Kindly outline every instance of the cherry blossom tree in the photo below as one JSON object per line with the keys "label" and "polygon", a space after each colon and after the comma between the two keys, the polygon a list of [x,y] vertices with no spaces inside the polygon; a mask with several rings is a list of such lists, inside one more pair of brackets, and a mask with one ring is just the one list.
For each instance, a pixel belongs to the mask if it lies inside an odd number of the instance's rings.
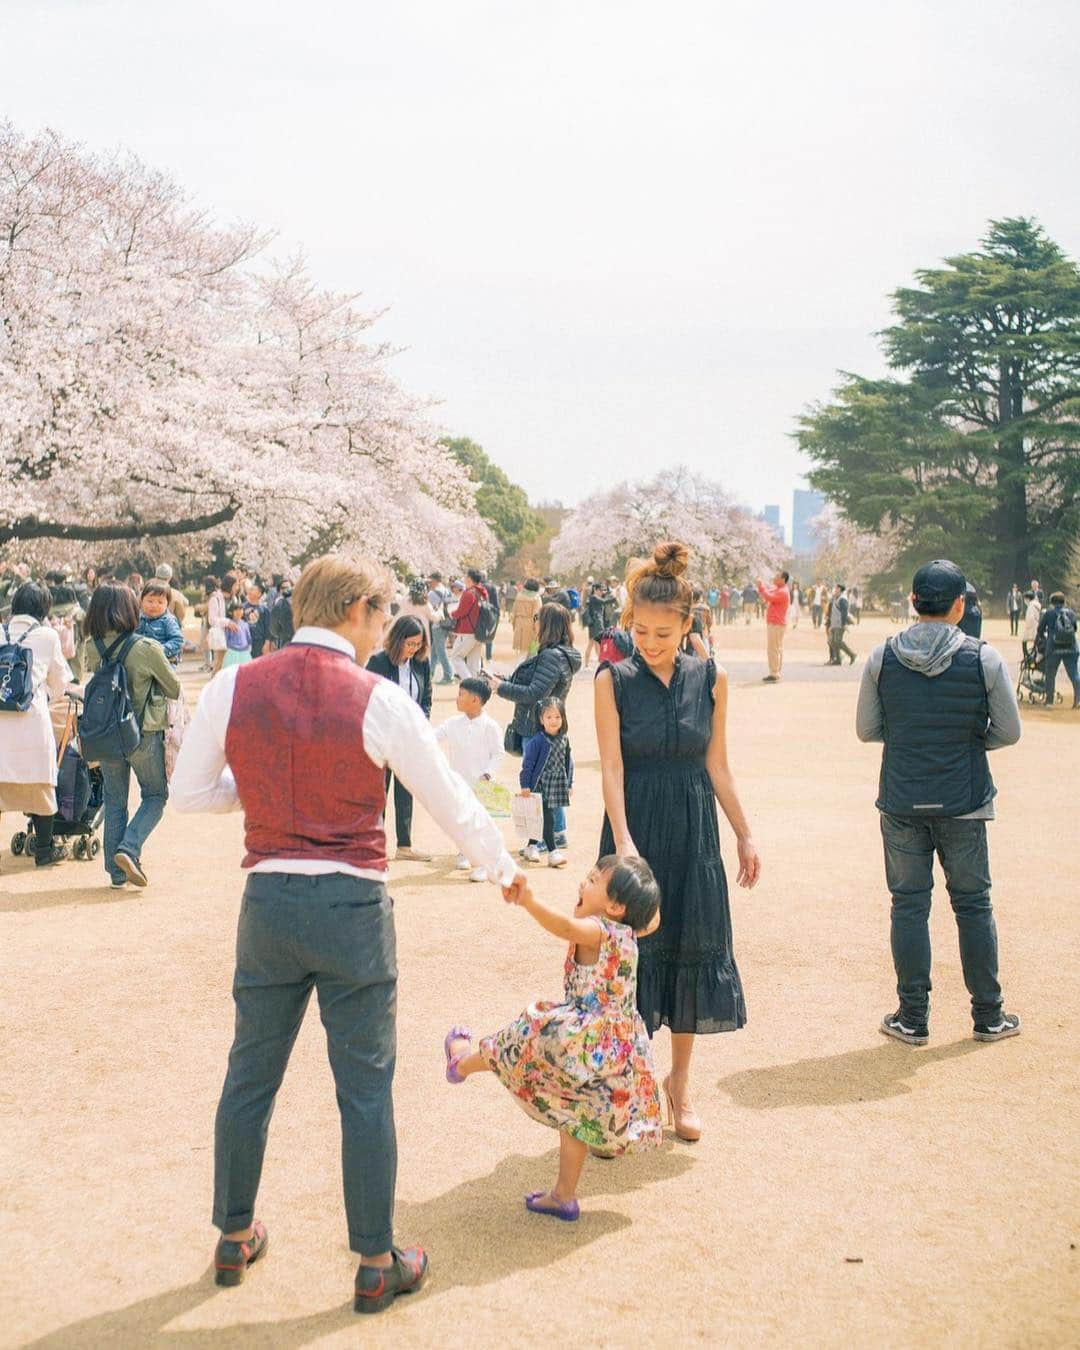
{"label": "cherry blossom tree", "polygon": [[561,573],[574,574],[620,570],[630,556],[650,556],[655,543],[665,539],[680,539],[691,551],[691,573],[701,581],[770,572],[784,550],[770,527],[741,507],[719,483],[678,466],[646,481],[619,484],[588,497],[564,522],[552,545],[552,566]]}
{"label": "cherry blossom tree", "polygon": [[903,549],[904,537],[900,527],[883,522],[879,533],[862,530],[846,517],[835,504],[830,503],[809,524],[818,546],[815,567],[816,575],[832,581],[838,580],[849,586],[857,586],[865,590],[867,585],[893,568]]}
{"label": "cherry blossom tree", "polygon": [[220,226],[192,207],[177,184],[130,158],[95,156],[51,133],[26,138],[8,124],[0,127],[0,541],[8,553],[47,548],[60,560],[75,562],[109,542],[161,541],[179,555],[205,556],[213,539],[268,568],[283,567],[319,546],[360,547],[406,570],[491,562],[497,543],[474,509],[475,484],[444,446],[425,406],[404,392],[387,369],[392,349],[368,340],[376,316],[359,311],[356,298],[318,289],[299,258],[279,267],[260,262],[268,238],[251,225]]}

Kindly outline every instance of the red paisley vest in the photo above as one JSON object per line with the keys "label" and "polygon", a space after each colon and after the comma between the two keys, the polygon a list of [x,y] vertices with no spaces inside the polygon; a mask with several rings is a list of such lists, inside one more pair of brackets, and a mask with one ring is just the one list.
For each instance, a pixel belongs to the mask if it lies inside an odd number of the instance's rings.
{"label": "red paisley vest", "polygon": [[316,645],[293,644],[239,668],[224,749],[245,815],[245,869],[265,859],[309,859],[339,862],[367,870],[386,871],[384,772],[364,752],[362,729],[370,696],[379,679],[342,653]]}

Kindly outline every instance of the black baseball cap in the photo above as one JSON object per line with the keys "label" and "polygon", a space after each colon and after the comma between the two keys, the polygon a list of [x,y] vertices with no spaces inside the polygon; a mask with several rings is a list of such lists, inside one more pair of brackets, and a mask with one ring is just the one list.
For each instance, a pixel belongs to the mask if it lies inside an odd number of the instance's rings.
{"label": "black baseball cap", "polygon": [[967,580],[960,568],[951,561],[939,559],[923,565],[915,573],[912,584],[912,592],[917,603],[932,604],[951,604],[964,595],[967,588]]}

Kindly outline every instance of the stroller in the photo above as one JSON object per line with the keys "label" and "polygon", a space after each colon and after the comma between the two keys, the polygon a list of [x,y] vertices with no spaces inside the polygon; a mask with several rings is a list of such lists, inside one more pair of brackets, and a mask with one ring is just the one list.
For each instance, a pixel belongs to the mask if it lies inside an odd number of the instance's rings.
{"label": "stroller", "polygon": [[[1045,651],[1032,647],[1022,656],[1017,687],[1017,701],[1023,703],[1025,696],[1030,704],[1044,704],[1046,700],[1045,665]],[[1054,701],[1061,701],[1062,696],[1056,693]]]}
{"label": "stroller", "polygon": [[[75,838],[71,851],[74,858],[89,861],[99,855],[101,848],[100,832],[104,816],[104,795],[102,774],[98,767],[88,765],[79,751],[77,733],[78,695],[69,694],[67,715],[58,751],[57,811],[54,817],[54,840],[63,847],[62,841]],[[26,830],[16,833],[11,840],[11,850],[14,855],[33,853],[35,849],[34,824],[31,818]]]}

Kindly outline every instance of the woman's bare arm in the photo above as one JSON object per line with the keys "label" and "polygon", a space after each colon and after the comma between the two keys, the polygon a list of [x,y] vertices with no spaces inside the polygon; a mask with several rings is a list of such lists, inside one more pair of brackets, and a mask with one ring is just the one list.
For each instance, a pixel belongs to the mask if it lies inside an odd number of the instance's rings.
{"label": "woman's bare arm", "polygon": [[706,754],[706,765],[716,798],[736,836],[739,861],[738,884],[751,889],[761,876],[761,861],[751,837],[749,826],[739,799],[734,777],[728,761],[726,737],[726,722],[728,695],[728,681],[726,672],[718,668],[716,683],[714,687],[714,708],[710,741]]}
{"label": "woman's bare arm", "polygon": [[601,763],[603,798],[608,818],[612,828],[616,850],[622,856],[637,856],[637,849],[630,834],[626,818],[624,790],[624,772],[621,751],[619,712],[615,700],[613,679],[609,670],[602,670],[595,680],[594,691],[595,720]]}

